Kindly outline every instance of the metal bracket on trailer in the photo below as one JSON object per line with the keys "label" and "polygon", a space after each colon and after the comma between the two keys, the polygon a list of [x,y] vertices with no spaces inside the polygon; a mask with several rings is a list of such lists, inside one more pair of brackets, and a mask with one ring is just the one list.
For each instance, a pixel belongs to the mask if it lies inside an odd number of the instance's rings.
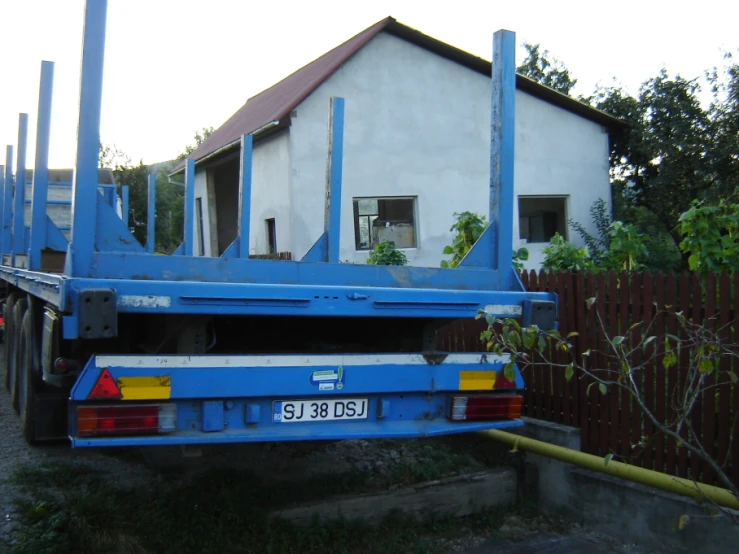
{"label": "metal bracket on trailer", "polygon": [[79,337],[83,339],[110,338],[117,336],[117,309],[116,294],[113,289],[100,288],[102,289],[88,289],[79,291],[78,296],[79,315],[78,320]]}
{"label": "metal bracket on trailer", "polygon": [[522,325],[526,327],[534,325],[543,330],[550,330],[555,329],[557,316],[556,304],[554,301],[534,300],[525,300],[523,304],[522,317]]}

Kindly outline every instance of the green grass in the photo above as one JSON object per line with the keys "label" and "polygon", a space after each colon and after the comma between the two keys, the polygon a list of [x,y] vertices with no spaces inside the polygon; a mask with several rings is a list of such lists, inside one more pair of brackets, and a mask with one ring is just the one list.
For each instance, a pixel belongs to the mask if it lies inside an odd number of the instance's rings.
{"label": "green grass", "polygon": [[17,554],[114,553],[122,554],[199,552],[290,553],[422,553],[444,552],[443,539],[470,536],[490,536],[501,523],[506,511],[492,510],[465,519],[441,518],[419,523],[396,513],[375,527],[356,521],[342,521],[325,524],[316,523],[307,528],[296,527],[286,522],[268,522],[267,517],[272,510],[297,502],[395,484],[405,484],[437,478],[455,469],[467,459],[465,454],[445,454],[426,450],[424,463],[411,460],[393,464],[389,475],[371,483],[368,471],[314,477],[307,480],[267,485],[253,474],[236,471],[214,471],[195,478],[184,486],[174,486],[175,476],[161,475],[161,484],[124,490],[109,487],[108,481],[115,482],[117,476],[101,474],[86,466],[60,463],[45,466],[23,467],[15,473],[14,480],[31,494],[33,501],[20,504],[25,524],[11,553]]}

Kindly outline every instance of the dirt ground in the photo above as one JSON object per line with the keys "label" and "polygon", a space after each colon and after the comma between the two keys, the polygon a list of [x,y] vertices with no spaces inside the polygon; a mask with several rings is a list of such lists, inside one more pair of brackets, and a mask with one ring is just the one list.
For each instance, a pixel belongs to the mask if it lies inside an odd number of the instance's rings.
{"label": "dirt ground", "polygon": [[[456,437],[410,441],[346,441],[214,446],[204,448],[201,457],[185,457],[178,447],[161,447],[114,449],[71,449],[66,443],[30,448],[21,437],[18,417],[11,408],[8,394],[2,389],[0,396],[0,553],[9,552],[13,544],[17,549],[27,517],[19,509],[18,499],[34,500],[14,475],[17,469],[78,466],[83,471],[100,476],[116,489],[126,490],[186,487],[199,479],[224,472],[248,475],[262,486],[283,482],[293,483],[325,475],[362,475],[362,491],[369,489],[395,488],[426,479],[436,479],[511,463],[506,448],[478,438]],[[439,551],[490,554],[497,552],[585,552],[621,554],[643,554],[639,549],[590,533],[575,524],[530,513],[526,516],[509,514],[495,524],[495,541],[490,543],[491,534],[479,526],[468,532],[451,529],[448,541],[442,536],[434,539]]]}

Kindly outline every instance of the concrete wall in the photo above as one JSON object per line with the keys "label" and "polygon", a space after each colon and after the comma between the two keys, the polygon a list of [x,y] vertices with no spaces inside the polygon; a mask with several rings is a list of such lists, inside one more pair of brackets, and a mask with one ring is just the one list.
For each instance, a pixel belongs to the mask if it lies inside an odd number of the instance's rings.
{"label": "concrete wall", "polygon": [[[299,105],[290,130],[291,184],[293,209],[293,252],[299,259],[322,233],[329,96],[336,95],[346,98],[346,114],[341,239],[341,260],[364,263],[368,252],[355,251],[352,198],[364,196],[416,196],[418,247],[405,251],[411,265],[439,267],[444,246],[450,243],[453,213],[468,210],[487,215],[489,174],[490,79],[395,37],[381,33]],[[565,195],[568,199],[569,217],[590,225],[588,208],[599,196],[609,201],[607,134],[598,125],[523,93],[517,92],[516,157],[516,194]],[[543,245],[527,245],[532,253],[531,267],[537,264]],[[514,236],[518,238],[517,210]]]}
{"label": "concrete wall", "polygon": [[[253,156],[251,218],[250,233],[250,254],[265,254],[268,250],[268,245],[265,219],[275,218],[278,251],[293,251],[292,236],[290,180],[290,162],[288,133],[284,132],[258,143],[254,148]],[[215,171],[213,167],[196,170],[196,198],[203,197],[205,255],[218,255],[211,251],[211,236],[215,231],[212,205],[208,201],[207,173]],[[197,246],[197,221],[196,223],[196,242]]]}
{"label": "concrete wall", "polygon": [[[716,554],[734,552],[739,541],[739,527],[733,520],[739,521],[739,514],[730,510],[724,515],[712,515],[713,507],[682,496],[571,465],[560,461],[525,452],[526,472],[538,474],[536,479],[527,478],[538,482],[538,505],[544,512],[568,517],[591,529],[657,552]],[[576,450],[580,449],[580,430],[571,427],[525,418],[526,426],[511,431],[541,441]],[[690,522],[681,530],[677,529],[680,516],[688,516]]]}

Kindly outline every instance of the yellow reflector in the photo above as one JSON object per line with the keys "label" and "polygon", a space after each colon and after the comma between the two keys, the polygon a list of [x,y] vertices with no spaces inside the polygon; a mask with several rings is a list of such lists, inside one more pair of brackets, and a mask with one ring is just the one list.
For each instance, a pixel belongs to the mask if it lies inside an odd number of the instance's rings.
{"label": "yellow reflector", "polygon": [[468,390],[481,391],[494,389],[496,378],[496,371],[460,371],[459,384],[459,390],[463,391]]}
{"label": "yellow reflector", "polygon": [[121,377],[117,379],[117,383],[122,395],[122,400],[149,400],[170,399],[171,395],[171,380],[170,376],[148,377]]}

